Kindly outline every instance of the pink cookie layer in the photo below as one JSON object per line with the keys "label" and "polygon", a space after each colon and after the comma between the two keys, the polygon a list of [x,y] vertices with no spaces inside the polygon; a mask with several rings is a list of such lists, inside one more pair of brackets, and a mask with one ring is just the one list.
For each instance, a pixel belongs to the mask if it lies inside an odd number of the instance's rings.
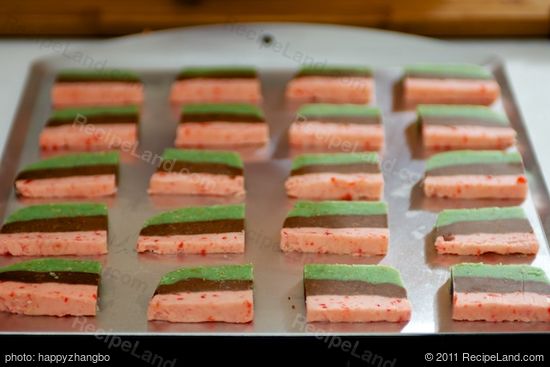
{"label": "pink cookie layer", "polygon": [[66,149],[71,150],[93,150],[119,148],[123,147],[129,149],[137,142],[137,124],[99,124],[97,125],[66,125],[51,127],[46,127],[40,134],[39,142],[41,149],[48,150]]}
{"label": "pink cookie layer", "polygon": [[281,231],[281,241],[280,246],[283,252],[307,252],[325,254],[325,253],[340,254],[348,254],[356,256],[371,255],[383,255],[387,253],[389,237],[389,230],[384,228],[283,228]]}
{"label": "pink cookie layer", "polygon": [[426,177],[424,181],[424,191],[426,196],[431,197],[450,198],[473,199],[525,199],[527,192],[527,182],[525,177],[521,175],[484,176],[478,175],[459,175],[455,176],[442,176]]}
{"label": "pink cookie layer", "polygon": [[293,79],[289,83],[286,92],[287,98],[294,100],[318,102],[357,103],[367,103],[371,101],[374,93],[374,83],[372,78],[358,77],[339,77],[317,76],[304,76]]}
{"label": "pink cookie layer", "polygon": [[268,125],[265,123],[244,123],[222,122],[194,123],[183,123],[178,126],[175,145],[179,147],[197,147],[210,146],[214,147],[248,145],[265,145],[269,139]]}
{"label": "pink cookie layer", "polygon": [[409,301],[403,298],[394,298],[372,295],[316,295],[316,296],[306,296],[307,322],[314,322],[321,321],[330,322],[378,322],[382,321],[393,322],[400,322],[409,321],[411,314],[411,309]]}
{"label": "pink cookie layer", "polygon": [[506,127],[489,127],[467,126],[423,126],[423,143],[426,148],[436,150],[463,149],[505,149],[515,144],[515,140],[516,134],[514,129]]}
{"label": "pink cookie layer", "polygon": [[351,200],[364,199],[377,200],[381,198],[383,191],[383,178],[381,174],[348,174],[326,173],[313,173],[301,175],[291,176],[285,181],[285,186],[288,196],[303,199],[334,199]]}
{"label": "pink cookie layer", "polygon": [[169,194],[192,195],[234,196],[244,195],[245,191],[244,186],[244,177],[240,176],[230,177],[231,176],[202,173],[193,173],[189,174],[173,172],[156,172],[151,177],[148,194]]}
{"label": "pink cookie layer", "polygon": [[471,321],[488,321],[492,322],[513,321],[519,321],[530,322],[537,321],[550,322],[550,296],[533,293],[506,293],[502,294],[494,293],[466,293],[456,292],[453,296],[453,308],[452,317],[454,320]]}
{"label": "pink cookie layer", "polygon": [[516,133],[514,129],[506,127],[458,126],[424,126],[422,130],[422,138],[425,148],[436,150],[461,149],[505,149],[514,145],[516,141]]}
{"label": "pink cookie layer", "polygon": [[300,148],[305,147],[316,147],[333,149],[345,146],[351,147],[354,150],[380,150],[384,142],[384,131],[381,125],[344,124],[338,123],[330,123],[315,121],[308,121],[306,122],[296,122],[291,125],[289,131],[289,141],[292,146]]}
{"label": "pink cookie layer", "polygon": [[55,107],[86,106],[96,106],[141,104],[143,101],[143,85],[139,83],[109,82],[102,82],[98,83],[90,82],[74,82],[69,83],[58,83],[54,84],[51,94],[52,102]]}
{"label": "pink cookie layer", "polygon": [[175,254],[179,253],[186,254],[200,254],[223,253],[244,253],[245,247],[245,236],[244,232],[233,232],[214,234],[180,235],[160,236],[139,236],[137,246],[137,252],[151,252],[159,254]]}
{"label": "pink cookie layer", "polygon": [[29,315],[69,316],[67,315],[79,316],[96,315],[97,293],[98,287],[91,285],[81,285],[54,283],[25,283],[19,282],[8,281],[4,282],[0,282],[0,311]]}
{"label": "pink cookie layer", "polygon": [[446,240],[441,236],[436,237],[435,246],[438,253],[443,254],[472,255],[480,255],[486,253],[494,253],[506,255],[509,254],[537,254],[539,246],[536,237],[533,233],[505,233],[493,234],[479,233],[481,234],[459,235],[453,235],[451,239]]}
{"label": "pink cookie layer", "polygon": [[158,294],[153,297],[149,304],[148,311],[148,320],[158,320],[174,322],[184,322],[188,323],[205,322],[247,323],[252,321],[254,317],[253,296],[253,290],[245,290],[243,291],[228,291],[186,292],[171,294]]}
{"label": "pink cookie layer", "polygon": [[490,80],[476,80],[454,79],[434,79],[406,78],[404,81],[404,94],[406,105],[427,104],[470,104],[489,105],[496,101],[500,95],[500,89],[497,82]]}
{"label": "pink cookie layer", "polygon": [[77,176],[58,178],[53,178],[29,180],[17,180],[15,184],[17,192],[24,197],[35,198],[52,198],[81,197],[85,198],[107,196],[115,194],[117,190],[115,175],[92,175],[90,176]]}
{"label": "pink cookie layer", "polygon": [[82,256],[107,254],[107,231],[87,231],[85,232],[54,232],[42,233],[38,232],[24,233],[8,233],[0,234],[0,255],[25,256],[46,256],[69,255],[78,255]]}
{"label": "pink cookie layer", "polygon": [[225,79],[218,79],[198,78],[200,79],[179,80],[174,82],[171,89],[171,102],[176,103],[201,102],[249,102],[254,103],[262,100],[261,93],[260,83],[258,79],[239,78]]}

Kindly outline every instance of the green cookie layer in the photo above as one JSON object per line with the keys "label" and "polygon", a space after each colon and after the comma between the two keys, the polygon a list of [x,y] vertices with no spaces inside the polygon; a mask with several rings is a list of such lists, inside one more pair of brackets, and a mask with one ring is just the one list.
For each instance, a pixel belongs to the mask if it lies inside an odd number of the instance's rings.
{"label": "green cookie layer", "polygon": [[304,65],[298,72],[298,76],[363,76],[372,76],[372,70],[366,66],[350,65],[328,65],[330,66],[322,65],[324,66],[316,65]]}
{"label": "green cookie layer", "polygon": [[501,151],[476,151],[465,150],[461,151],[455,151],[436,154],[427,160],[426,165],[426,171],[428,171],[443,167],[463,165],[480,164],[493,164],[522,163],[522,159],[520,154],[516,152],[509,153]]}
{"label": "green cookie layer", "polygon": [[288,215],[288,217],[309,217],[316,216],[339,215],[382,215],[387,213],[387,205],[383,202],[344,201],[323,201],[319,202],[309,201],[298,201]]}
{"label": "green cookie layer", "polygon": [[259,107],[253,104],[239,103],[228,104],[230,103],[219,104],[208,103],[204,104],[193,104],[182,106],[182,115],[228,115],[251,116],[255,117],[259,119],[264,119],[263,113]]}
{"label": "green cookie layer", "polygon": [[253,280],[253,266],[250,264],[244,264],[242,265],[224,265],[220,266],[190,267],[181,268],[177,270],[168,273],[163,276],[160,281],[159,285],[166,285],[173,284],[186,279],[199,279],[216,281],[239,280]]}
{"label": "green cookie layer", "polygon": [[91,117],[102,116],[118,116],[137,115],[139,114],[139,110],[137,106],[117,106],[113,107],[93,107],[71,108],[67,108],[54,111],[50,117],[51,120],[73,120],[79,116]]}
{"label": "green cookie layer", "polygon": [[219,205],[204,207],[189,207],[166,212],[160,214],[148,219],[145,223],[144,227],[161,224],[210,221],[233,219],[243,219],[245,216],[245,208],[244,204],[239,204],[235,205]]}
{"label": "green cookie layer", "polygon": [[101,264],[96,261],[70,260],[50,258],[45,259],[38,259],[21,262],[0,268],[0,273],[15,271],[44,272],[79,272],[100,274],[101,270]]}
{"label": "green cookie layer", "polygon": [[253,78],[257,75],[255,67],[243,66],[224,66],[222,67],[189,67],[184,69],[178,74],[178,78],[201,78],[206,77],[211,78],[222,77],[226,77],[234,75],[236,77],[248,77]]}
{"label": "green cookie layer", "polygon": [[380,117],[380,111],[378,108],[365,105],[351,104],[327,104],[319,103],[317,104],[308,104],[304,105],[298,110],[297,114],[306,117],[376,117]]}
{"label": "green cookie layer", "polygon": [[133,82],[141,82],[138,74],[132,71],[127,70],[107,69],[100,70],[84,69],[66,69],[60,71],[57,75],[57,81],[110,81]]}
{"label": "green cookie layer", "polygon": [[441,227],[455,223],[460,222],[490,221],[506,219],[525,219],[525,213],[521,207],[489,207],[491,208],[467,209],[451,209],[443,210],[438,216],[436,224],[436,227]]}
{"label": "green cookie layer", "polygon": [[376,284],[385,283],[389,283],[404,287],[399,273],[396,269],[391,267],[382,265],[355,265],[333,264],[306,264],[304,267],[304,279],[327,280],[352,281],[362,281]]}
{"label": "green cookie layer", "polygon": [[360,153],[331,153],[309,154],[303,154],[296,157],[292,163],[292,170],[295,170],[305,166],[318,165],[333,165],[340,164],[344,165],[349,164],[363,163],[370,164],[379,164],[378,154],[371,152],[362,152]]}
{"label": "green cookie layer", "polygon": [[171,160],[198,163],[211,163],[222,164],[238,168],[243,168],[243,163],[241,157],[236,152],[222,151],[194,150],[185,150],[170,148],[164,150],[163,160]]}
{"label": "green cookie layer", "polygon": [[417,112],[420,118],[436,117],[447,118],[476,119],[493,121],[498,124],[505,125],[509,125],[509,121],[505,115],[498,113],[487,107],[483,106],[463,105],[459,106],[455,105],[421,105],[417,107]]}
{"label": "green cookie layer", "polygon": [[108,210],[106,205],[98,203],[60,203],[58,204],[53,204],[35,205],[23,208],[13,213],[6,219],[5,224],[16,222],[31,221],[31,220],[57,218],[92,216],[104,216],[108,215]]}
{"label": "green cookie layer", "polygon": [[509,279],[517,281],[530,281],[541,282],[549,285],[550,283],[544,271],[539,268],[526,265],[489,265],[478,263],[464,263],[462,264],[454,265],[451,269],[452,277],[478,277],[505,279]]}
{"label": "green cookie layer", "polygon": [[493,76],[491,72],[485,68],[479,65],[469,64],[420,64],[416,65],[410,65],[405,68],[405,74],[408,75],[420,76],[424,75],[428,77],[438,76],[443,77],[452,77],[474,79],[493,79]]}
{"label": "green cookie layer", "polygon": [[119,165],[119,152],[95,152],[93,153],[85,153],[69,154],[46,159],[40,161],[26,166],[24,167],[23,171],[27,171],[47,169],[65,168],[86,166],[103,165]]}

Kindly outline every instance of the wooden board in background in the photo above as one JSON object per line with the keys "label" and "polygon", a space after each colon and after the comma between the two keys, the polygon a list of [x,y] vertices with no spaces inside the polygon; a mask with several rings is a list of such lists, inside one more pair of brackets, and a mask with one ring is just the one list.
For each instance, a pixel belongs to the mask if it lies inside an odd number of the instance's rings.
{"label": "wooden board in background", "polygon": [[110,36],[191,25],[231,22],[276,21],[314,22],[352,25],[394,30],[432,36],[550,36],[550,0],[326,0],[161,0],[149,1],[127,0],[79,0],[71,2],[56,0],[19,0],[11,2],[4,1],[0,10],[0,35],[19,36],[37,35],[44,36]]}

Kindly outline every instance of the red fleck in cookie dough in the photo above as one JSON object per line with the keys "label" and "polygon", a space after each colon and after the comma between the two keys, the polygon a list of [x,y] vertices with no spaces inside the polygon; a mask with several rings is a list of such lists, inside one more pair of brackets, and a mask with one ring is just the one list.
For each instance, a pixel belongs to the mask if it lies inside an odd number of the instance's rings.
{"label": "red fleck in cookie dough", "polygon": [[427,161],[424,182],[424,192],[427,197],[434,197],[460,199],[525,199],[528,187],[521,156],[518,152],[509,153],[500,151],[453,151],[434,155]]}
{"label": "red fleck in cookie dough", "polygon": [[495,253],[504,255],[511,254],[520,254],[533,255],[538,252],[539,245],[530,223],[521,207],[507,207],[496,208],[464,209],[451,209],[442,211],[438,217],[435,228],[436,235],[435,246],[438,253],[443,254],[472,255],[480,255],[486,253]]}
{"label": "red fleck in cookie dough", "polygon": [[193,104],[183,106],[175,143],[176,147],[226,147],[249,146],[263,146],[269,141],[269,129],[261,109],[257,105],[247,104]]}
{"label": "red fleck in cookie dough", "polygon": [[293,159],[290,177],[285,181],[285,186],[288,196],[302,199],[325,200],[358,200],[362,199],[373,200],[379,200],[383,192],[383,180],[377,153],[322,153],[320,154],[303,154]]}
{"label": "red fleck in cookie dough", "polygon": [[243,66],[226,66],[222,67],[190,67],[186,68],[178,74],[176,81],[172,85],[170,98],[171,102],[177,104],[201,102],[243,102],[256,103],[262,101],[260,82],[255,68]]}
{"label": "red fleck in cookie dough", "polygon": [[462,105],[458,106],[444,105],[420,105],[417,109],[419,122],[422,128],[422,137],[424,148],[431,150],[484,149],[505,149],[515,145],[516,133],[505,116],[496,112],[485,106]]}
{"label": "red fleck in cookie dough", "polygon": [[148,193],[155,194],[209,195],[220,196],[235,196],[244,195],[245,191],[242,160],[238,154],[233,152],[198,150],[165,149],[163,159],[157,170],[151,178]]}
{"label": "red fleck in cookie dough", "polygon": [[18,263],[0,268],[0,311],[28,315],[65,316],[95,316],[96,313],[101,266],[97,261],[85,261],[54,259],[38,259]]}
{"label": "red fleck in cookie dough", "polygon": [[0,230],[0,254],[4,255],[21,256],[98,255],[107,253],[108,217],[107,207],[103,204],[91,203],[62,203],[56,204],[35,205],[21,209],[11,214],[6,220]]}
{"label": "red fleck in cookie dough", "polygon": [[132,71],[124,70],[106,69],[102,70],[82,69],[67,69],[59,72],[51,92],[52,105],[56,108],[71,107],[94,106],[140,105],[143,101],[143,86],[138,75]]}
{"label": "red fleck in cookie dough", "polygon": [[409,320],[411,315],[411,307],[407,298],[407,294],[398,271],[391,267],[380,265],[309,264],[308,264],[304,268],[304,281],[307,317],[307,322],[404,322]]}
{"label": "red fleck in cookie dough", "polygon": [[500,89],[491,72],[482,66],[470,64],[441,64],[437,65],[425,64],[406,66],[403,83],[405,104],[410,108],[419,104],[461,104],[490,105],[500,97]]}
{"label": "red fleck in cookie dough", "polygon": [[185,267],[166,274],[162,277],[148,308],[148,320],[154,320],[190,323],[207,322],[246,323],[252,322],[254,317],[253,286],[253,269],[251,264],[244,265],[233,265],[198,267],[193,268]]}
{"label": "red fleck in cookie dough", "polygon": [[16,193],[22,197],[33,198],[57,198],[80,197],[87,198],[114,195],[117,190],[117,183],[119,160],[119,154],[115,152],[98,152],[96,153],[88,153],[68,154],[47,159],[25,166],[16,177],[15,184]]}
{"label": "red fleck in cookie dough", "polygon": [[499,265],[469,264],[465,263],[453,266],[451,270],[452,276],[453,307],[452,319],[462,321],[479,321],[496,322],[511,321],[534,322],[550,322],[550,282],[542,269],[526,265]]}
{"label": "red fleck in cookie dough", "polygon": [[139,235],[137,246],[137,252],[153,252],[159,254],[174,254],[178,253],[187,254],[238,253],[243,253],[245,249],[245,231],[244,226],[245,208],[243,204],[236,205],[220,205],[205,207],[188,207],[162,213],[147,220]]}
{"label": "red fleck in cookie dough", "polygon": [[299,201],[290,212],[282,226],[280,247],[284,252],[304,252],[340,254],[345,254],[357,256],[372,255],[386,255],[389,239],[389,232],[387,218],[387,207],[385,203],[375,202],[325,201],[321,202]]}
{"label": "red fleck in cookie dough", "polygon": [[376,151],[382,149],[384,142],[384,130],[382,125],[380,112],[378,108],[353,104],[308,104],[301,107],[298,111],[296,119],[291,125],[289,131],[289,141],[291,146],[298,148],[306,148],[311,147],[328,149],[348,147],[354,151]]}
{"label": "red fleck in cookie dough", "polygon": [[128,150],[137,143],[139,112],[137,106],[113,106],[103,107],[67,108],[54,111],[40,135],[39,143],[42,150],[72,150],[76,151],[103,150],[124,147]]}
{"label": "red fleck in cookie dough", "polygon": [[351,103],[362,104],[369,103],[374,97],[374,83],[371,70],[363,66],[336,66],[338,65],[322,66],[311,65],[302,67],[297,74],[289,83],[287,87],[286,94],[287,98],[291,100],[314,102],[343,103]]}

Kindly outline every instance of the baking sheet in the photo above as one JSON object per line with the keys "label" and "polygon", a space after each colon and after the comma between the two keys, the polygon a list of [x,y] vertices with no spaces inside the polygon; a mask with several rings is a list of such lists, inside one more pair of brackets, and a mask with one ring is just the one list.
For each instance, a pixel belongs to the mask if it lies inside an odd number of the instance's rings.
{"label": "baking sheet", "polygon": [[[298,65],[287,60],[273,60],[273,55],[256,55],[263,51],[257,43],[227,32],[227,25],[156,35],[149,39],[131,38],[113,43],[88,52],[92,55],[108,55],[115,67],[135,67],[143,77],[146,96],[141,119],[141,143],[138,150],[124,154],[117,197],[98,200],[109,204],[109,255],[97,257],[104,265],[98,315],[94,318],[74,318],[34,317],[0,313],[0,332],[55,332],[81,333],[98,332],[211,334],[306,334],[324,332],[344,334],[482,332],[531,332],[550,331],[550,325],[542,323],[513,323],[453,322],[450,317],[451,301],[448,266],[465,261],[483,261],[489,263],[531,263],[550,272],[550,262],[547,241],[549,199],[501,62],[494,59],[487,65],[494,70],[503,89],[503,98],[496,108],[507,112],[518,133],[519,149],[523,155],[528,172],[530,195],[523,205],[542,245],[537,257],[485,255],[480,257],[437,255],[433,247],[432,229],[438,211],[445,208],[511,205],[518,203],[502,201],[459,201],[423,198],[419,182],[423,174],[425,153],[420,150],[413,111],[394,111],[393,89],[400,76],[400,67],[395,62],[396,50],[378,51],[370,64],[379,68],[376,74],[376,104],[382,109],[386,139],[382,163],[385,185],[384,199],[389,206],[390,246],[386,257],[360,257],[307,254],[283,254],[279,249],[279,232],[287,212],[295,201],[286,197],[283,184],[290,168],[290,156],[296,153],[288,149],[286,132],[297,107],[284,101],[284,87]],[[178,69],[171,63],[178,62],[178,66],[206,63],[241,63],[244,49],[260,70],[265,101],[263,105],[271,130],[271,143],[262,151],[246,151],[246,253],[242,255],[169,255],[137,254],[134,249],[139,231],[146,218],[161,211],[189,205],[205,205],[236,202],[236,199],[148,196],[146,192],[148,181],[164,148],[173,145],[178,116],[168,102],[169,86]],[[400,269],[412,306],[412,318],[409,323],[339,324],[318,323],[306,325],[301,273],[303,264],[311,262],[340,263],[388,264]],[[180,266],[191,265],[252,262],[255,268],[255,321],[247,326],[218,323],[192,324],[175,324],[146,321],[147,304],[161,275]],[[12,192],[11,183],[19,167],[39,159],[38,135],[50,111],[48,93],[57,67],[78,67],[61,56],[35,64],[30,75],[25,93],[3,157],[0,212],[7,214],[25,205],[48,201],[42,200],[17,200]],[[399,62],[442,61],[440,52],[448,47],[438,43],[386,33],[335,27],[301,26],[317,32],[317,38],[294,31],[291,26],[267,25],[246,25],[260,34],[270,34],[276,41],[294,35],[292,47],[312,50],[303,54],[312,55],[340,48],[340,40],[365,45],[365,51],[341,48],[329,62],[363,63],[374,48],[393,40],[394,45],[430,50],[421,61],[413,56],[400,57]],[[161,62],[158,56],[140,59],[138,55],[149,50],[172,52],[171,43],[176,35],[188,36],[186,58]],[[451,52],[446,56],[457,62],[480,62],[485,56]],[[215,48],[215,40],[231,38],[233,47]],[[26,258],[0,257],[0,265],[6,265]],[[194,39],[217,51],[206,52]]]}

